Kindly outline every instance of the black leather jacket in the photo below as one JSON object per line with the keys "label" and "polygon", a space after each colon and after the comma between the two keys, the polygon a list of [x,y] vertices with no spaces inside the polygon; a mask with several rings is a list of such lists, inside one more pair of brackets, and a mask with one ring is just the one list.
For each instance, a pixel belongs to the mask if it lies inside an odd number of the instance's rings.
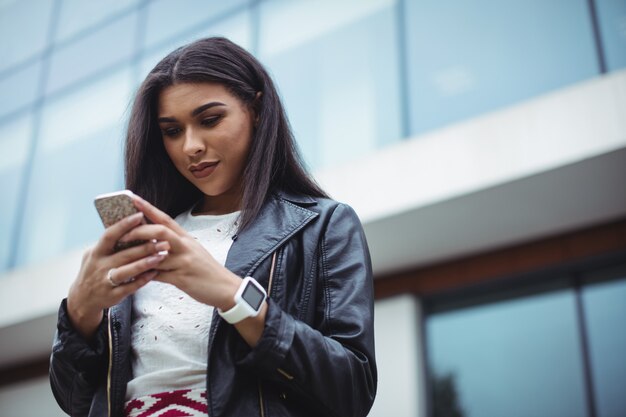
{"label": "black leather jacket", "polygon": [[[273,253],[276,259],[264,332],[257,346],[251,350],[235,329],[215,314],[210,328],[207,373],[207,395],[209,415],[213,417],[232,416],[366,416],[372,405],[377,387],[377,374],[374,353],[373,314],[373,287],[370,257],[360,221],[350,207],[331,200],[281,194],[269,199],[253,224],[236,238],[228,254],[225,266],[240,276],[253,276],[267,289]],[[64,301],[61,306],[50,366],[50,380],[55,397],[63,410],[74,416],[122,416],[126,385],[131,376],[130,337],[132,296],[109,310],[91,343],[87,343],[70,325]]]}

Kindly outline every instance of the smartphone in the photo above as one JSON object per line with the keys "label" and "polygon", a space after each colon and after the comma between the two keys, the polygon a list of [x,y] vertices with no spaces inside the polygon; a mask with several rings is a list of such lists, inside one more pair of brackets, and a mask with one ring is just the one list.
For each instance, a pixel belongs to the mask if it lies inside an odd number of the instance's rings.
{"label": "smartphone", "polygon": [[[95,207],[105,227],[109,227],[126,217],[139,212],[139,210],[134,206],[132,197],[133,193],[129,189],[100,195],[94,198]],[[114,248],[117,251],[145,243],[142,239],[129,242],[117,242]]]}

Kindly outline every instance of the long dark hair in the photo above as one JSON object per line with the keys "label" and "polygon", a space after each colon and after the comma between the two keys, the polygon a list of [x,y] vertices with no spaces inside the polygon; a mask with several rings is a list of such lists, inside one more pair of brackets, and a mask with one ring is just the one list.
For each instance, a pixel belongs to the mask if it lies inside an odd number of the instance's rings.
{"label": "long dark hair", "polygon": [[245,105],[252,109],[258,117],[243,175],[242,212],[239,229],[244,229],[254,220],[265,201],[271,193],[278,190],[315,197],[327,197],[326,193],[315,183],[306,170],[299,155],[281,102],[273,82],[261,64],[248,52],[225,38],[214,37],[199,40],[175,50],[158,63],[148,75],[137,92],[130,117],[126,141],[125,158],[126,187],[144,198],[173,217],[186,210],[204,196],[199,190],[178,172],[165,150],[157,120],[157,113],[159,94],[164,88],[178,83],[195,82],[214,82],[223,85]]}

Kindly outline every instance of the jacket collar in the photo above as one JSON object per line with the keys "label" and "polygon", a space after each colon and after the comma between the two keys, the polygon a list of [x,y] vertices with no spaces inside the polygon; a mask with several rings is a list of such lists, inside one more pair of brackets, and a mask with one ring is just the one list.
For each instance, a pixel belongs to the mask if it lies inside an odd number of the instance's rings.
{"label": "jacket collar", "polygon": [[305,206],[309,206],[317,204],[317,200],[312,197],[304,195],[291,193],[286,191],[278,191],[275,195],[277,198],[286,200],[299,205]]}
{"label": "jacket collar", "polygon": [[310,197],[291,194],[284,192],[278,192],[268,198],[254,222],[245,230],[240,233],[233,243],[227,257],[225,265],[229,270],[242,277],[246,276],[256,269],[259,264],[274,252],[277,248],[311,221],[319,215],[315,212],[306,208],[316,204],[316,200]]}

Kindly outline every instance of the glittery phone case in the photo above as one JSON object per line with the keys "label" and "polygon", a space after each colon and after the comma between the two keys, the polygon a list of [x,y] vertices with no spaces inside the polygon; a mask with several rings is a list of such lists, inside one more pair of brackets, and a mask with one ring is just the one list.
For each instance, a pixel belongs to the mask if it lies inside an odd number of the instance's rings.
{"label": "glittery phone case", "polygon": [[[137,213],[138,209],[134,205],[132,199],[132,192],[128,190],[121,191],[100,195],[95,198],[94,203],[103,223],[105,227],[109,227],[127,216]],[[138,240],[129,242],[117,242],[114,249],[117,251],[144,243],[145,241]]]}

